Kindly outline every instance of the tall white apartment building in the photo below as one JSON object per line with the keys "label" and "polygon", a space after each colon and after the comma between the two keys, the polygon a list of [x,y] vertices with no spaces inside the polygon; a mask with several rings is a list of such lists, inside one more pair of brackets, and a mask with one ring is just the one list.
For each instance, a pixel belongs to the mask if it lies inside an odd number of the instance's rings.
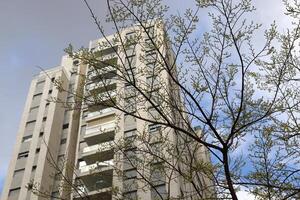
{"label": "tall white apartment building", "polygon": [[[96,64],[85,65],[64,55],[61,66],[41,73],[34,78],[31,84],[21,122],[17,140],[2,195],[1,200],[53,199],[57,197],[65,199],[82,199],[99,200],[122,199],[138,199],[149,200],[174,198],[189,199],[200,199],[210,196],[211,189],[200,194],[195,191],[213,183],[206,177],[193,177],[193,185],[180,175],[180,170],[184,171],[186,167],[183,160],[189,161],[189,153],[191,149],[197,153],[196,158],[210,163],[209,156],[202,146],[191,143],[187,144],[188,138],[179,132],[152,122],[147,122],[140,118],[146,118],[160,121],[156,106],[164,107],[170,111],[169,115],[177,124],[181,124],[182,117],[168,105],[168,101],[176,101],[180,107],[184,107],[181,101],[178,87],[173,85],[169,72],[158,66],[163,63],[152,43],[155,40],[159,45],[159,49],[171,64],[174,60],[174,55],[164,38],[164,28],[161,23],[148,25],[147,30],[148,34],[144,33],[138,25],[120,31],[121,40],[115,40],[116,34],[90,42],[89,47],[90,52],[94,52]],[[152,105],[143,100],[131,83],[136,80],[149,93],[150,97],[158,100]],[[149,148],[169,161],[177,160],[174,166],[175,171],[162,159],[158,159],[149,152],[144,152],[140,150]],[[28,190],[28,183],[33,181],[39,185],[33,185],[46,195],[37,195]],[[116,105],[122,105],[123,111],[116,109]],[[176,77],[176,67],[170,72]],[[63,89],[55,87],[56,80]],[[162,96],[165,100],[157,102]],[[182,160],[175,156],[181,154]],[[133,117],[132,113],[141,117]],[[170,152],[171,146],[174,151]]]}
{"label": "tall white apartment building", "polygon": [[[200,188],[213,183],[208,177],[195,175],[193,184],[182,177],[175,168],[183,171],[187,169],[184,160],[189,163],[191,159],[201,159],[209,163],[210,158],[205,149],[189,140],[184,134],[156,123],[144,121],[140,118],[160,121],[158,112],[154,106],[162,108],[165,112],[169,111],[168,117],[180,126],[183,119],[177,111],[169,106],[169,101],[176,101],[179,108],[184,107],[181,101],[178,86],[172,84],[170,73],[177,78],[176,65],[169,73],[163,66],[164,62],[156,49],[159,49],[171,66],[174,59],[174,54],[165,41],[164,28],[161,23],[148,24],[147,27],[135,26],[127,28],[116,34],[90,42],[89,48],[96,56],[94,64],[89,65],[86,77],[85,94],[87,98],[82,114],[80,125],[81,129],[78,148],[77,161],[78,174],[74,179],[81,190],[74,195],[74,199],[81,199],[85,197],[92,199],[143,199],[147,200],[175,198],[184,199],[199,199],[209,197],[213,190],[209,189],[205,191]],[[133,86],[135,80],[145,94],[152,94],[155,105],[151,105]],[[164,158],[171,162],[177,160],[172,169],[161,159],[156,159],[161,152]],[[197,152],[196,157],[187,153],[192,151]],[[134,117],[129,113],[134,113],[141,118]],[[149,147],[150,152],[141,152]],[[174,155],[168,152],[172,148]],[[176,156],[182,154],[182,159]],[[176,144],[179,150],[175,149]],[[157,44],[155,48],[153,42]],[[164,100],[159,101],[160,97]]]}

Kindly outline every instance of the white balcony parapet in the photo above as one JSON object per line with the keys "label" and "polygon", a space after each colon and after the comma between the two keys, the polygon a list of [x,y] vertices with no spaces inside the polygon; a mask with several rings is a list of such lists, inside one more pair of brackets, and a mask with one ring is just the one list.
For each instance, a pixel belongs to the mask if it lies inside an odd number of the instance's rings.
{"label": "white balcony parapet", "polygon": [[110,142],[106,142],[99,144],[91,146],[90,146],[83,148],[83,153],[86,153],[95,152],[93,151],[97,152],[101,152],[106,151],[112,149],[114,144],[113,141],[108,141]]}
{"label": "white balcony parapet", "polygon": [[99,125],[93,126],[87,128],[86,131],[85,135],[88,135],[93,134],[98,132],[100,133],[104,133],[109,132],[115,130],[116,126],[115,122],[113,122],[115,121]]}
{"label": "white balcony parapet", "polygon": [[88,73],[88,77],[91,78],[93,78],[100,75],[105,74],[109,72],[114,71],[116,68],[112,66],[104,66],[106,67],[101,67],[103,68],[96,70],[98,71],[94,70],[93,70]]}
{"label": "white balcony parapet", "polygon": [[109,54],[101,57],[102,62],[103,61],[112,59],[117,58],[117,53],[111,53]]}
{"label": "white balcony parapet", "polygon": [[102,93],[99,94],[100,98],[102,96],[104,96],[104,98],[109,98],[111,96],[112,97],[116,96],[117,92],[116,94],[116,91],[111,91]]}
{"label": "white balcony parapet", "polygon": [[86,118],[87,121],[97,117],[101,117],[99,116],[104,115],[109,113],[113,113],[115,110],[112,108],[107,108],[97,111],[89,113],[88,114]]}
{"label": "white balcony parapet", "polygon": [[103,87],[106,85],[106,86],[111,85],[116,83],[116,80],[114,80],[110,79],[109,81],[101,82],[96,82],[89,84],[86,86],[86,90],[88,90],[88,91]]}
{"label": "white balcony parapet", "polygon": [[114,164],[113,160],[107,160],[109,161],[98,162],[94,164],[81,166],[79,168],[80,172],[83,173],[89,172],[95,170],[100,170],[107,167],[114,166]]}
{"label": "white balcony parapet", "polygon": [[[117,95],[116,91],[107,91],[109,92],[104,92],[97,94],[99,95],[91,96],[87,97],[87,101],[92,101],[90,102],[99,101],[104,101],[112,99],[116,96],[116,93]],[[89,93],[85,94],[88,95],[89,95]]]}
{"label": "white balcony parapet", "polygon": [[97,186],[90,187],[89,186],[90,190],[85,186],[77,186],[77,191],[73,191],[75,192],[73,193],[75,198],[77,199],[78,198],[83,199],[79,196],[84,195],[93,195],[103,193],[110,192],[112,191],[112,187],[104,187],[99,189],[98,187],[97,189]]}

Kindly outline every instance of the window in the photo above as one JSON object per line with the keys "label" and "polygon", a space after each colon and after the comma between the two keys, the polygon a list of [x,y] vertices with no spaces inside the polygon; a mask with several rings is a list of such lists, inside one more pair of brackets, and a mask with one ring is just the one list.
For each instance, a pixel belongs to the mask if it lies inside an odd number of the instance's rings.
{"label": "window", "polygon": [[70,103],[74,102],[74,98],[73,94],[69,94],[67,98],[67,102]]}
{"label": "window", "polygon": [[125,101],[125,110],[128,112],[132,113],[136,112],[136,98],[134,97],[130,97],[132,98],[127,98],[123,101]]}
{"label": "window", "polygon": [[154,63],[147,63],[146,68],[147,66],[147,70],[149,74],[153,74],[155,70],[157,67],[155,66],[158,66]]}
{"label": "window", "polygon": [[25,131],[24,135],[32,135],[32,133],[35,127],[36,121],[35,120],[33,121],[27,122],[26,124]]}
{"label": "window", "polygon": [[127,56],[134,56],[136,53],[136,48],[135,50],[136,45],[130,45],[132,46],[128,46],[126,49],[126,52]]}
{"label": "window", "polygon": [[37,94],[33,96],[32,100],[31,107],[34,107],[39,106],[42,96],[42,93],[38,94]]}
{"label": "window", "polygon": [[161,197],[162,195],[163,199],[167,199],[168,195],[166,191],[166,186],[164,185],[159,185],[161,186],[157,186],[151,189],[151,199],[161,199],[160,195]]}
{"label": "window", "polygon": [[18,188],[10,189],[9,192],[8,196],[8,200],[13,200],[18,199],[19,194],[21,189],[19,186]]}
{"label": "window", "polygon": [[65,110],[64,117],[64,124],[67,124],[69,122],[71,115],[72,110],[71,112],[71,110],[67,110],[66,112]]}
{"label": "window", "polygon": [[136,43],[137,37],[136,32],[135,31],[131,31],[131,32],[126,33],[125,39],[126,38],[127,45],[132,45]]}
{"label": "window", "polygon": [[126,87],[125,94],[125,98],[128,98],[137,96],[137,90],[130,84]]}
{"label": "window", "polygon": [[75,84],[73,83],[68,85],[70,86],[69,87],[68,92],[72,94],[72,93],[76,92],[74,91],[75,89]]}
{"label": "window", "polygon": [[123,181],[123,191],[127,193],[128,195],[128,192],[133,192],[137,191],[137,183],[136,179],[127,179]]}
{"label": "window", "polygon": [[157,55],[156,50],[147,50],[145,53],[146,57],[152,57]]}
{"label": "window", "polygon": [[136,160],[137,162],[136,152],[133,150],[128,150],[126,151],[125,151],[123,156],[124,162],[124,167],[122,167],[126,170],[134,168],[136,168]]}
{"label": "window", "polygon": [[55,200],[60,199],[60,196],[58,191],[54,192],[52,192],[51,195],[51,200]]}
{"label": "window", "polygon": [[47,117],[43,117],[43,121],[44,123],[47,119]]}
{"label": "window", "polygon": [[24,142],[28,142],[32,140],[32,135],[28,135],[30,136],[24,136],[22,139],[23,144]]}
{"label": "window", "polygon": [[67,140],[68,139],[62,139],[60,143],[61,144],[65,144]]}
{"label": "window", "polygon": [[51,80],[51,82],[54,82],[55,81],[55,77],[52,77]]}
{"label": "window", "polygon": [[150,119],[151,117],[151,120],[158,121],[161,119],[161,116],[159,112],[160,110],[161,109],[157,106],[158,107],[152,107],[148,109],[148,115]]}
{"label": "window", "polygon": [[19,153],[18,155],[18,159],[27,158],[29,154],[29,151],[27,151],[25,152]]}
{"label": "window", "polygon": [[86,125],[82,126],[81,125],[81,129],[80,134],[83,135],[86,133]]}
{"label": "window", "polygon": [[125,60],[125,68],[127,71],[133,69],[137,68],[136,67],[136,59],[135,55],[132,55],[128,56]]}
{"label": "window", "polygon": [[38,154],[40,152],[40,148],[37,148],[36,150],[36,154]]}
{"label": "window", "polygon": [[124,137],[128,137],[126,138],[131,137],[137,136],[136,135],[136,129],[132,129],[134,130],[129,130],[124,132]]}
{"label": "window", "polygon": [[124,180],[131,179],[135,179],[137,177],[137,173],[136,169],[129,169],[131,170],[127,170],[123,172],[124,178]]}
{"label": "window", "polygon": [[[152,91],[148,92],[148,97],[154,105],[155,107],[160,105],[164,102],[163,100],[164,94],[159,93],[159,92],[158,88],[153,88],[156,90],[150,90]],[[153,107],[153,105],[148,102],[149,104],[149,106]]]}
{"label": "window", "polygon": [[136,127],[136,118],[130,115],[125,115],[124,117],[124,121],[125,131],[135,129]]}
{"label": "window", "polygon": [[[151,49],[149,49],[149,48],[145,50],[145,56],[149,56],[149,57],[153,56],[157,56],[158,55],[157,52],[156,48],[155,50],[153,44],[149,39],[148,43],[151,43],[148,45],[152,45],[153,48]],[[155,62],[155,61],[156,60],[152,61]]]}
{"label": "window", "polygon": [[157,76],[150,76],[152,77],[147,77],[146,80],[148,87],[152,89],[152,88],[157,87],[159,86],[160,82],[159,81],[159,77]]}
{"label": "window", "polygon": [[45,85],[45,80],[44,80],[37,82],[36,86],[35,93],[42,93],[44,85]]}
{"label": "window", "polygon": [[62,128],[65,129],[67,129],[69,127],[69,123],[65,124],[64,124]]}
{"label": "window", "polygon": [[82,114],[82,119],[85,119],[87,117],[88,113],[88,111],[83,111]]}
{"label": "window", "polygon": [[75,84],[76,79],[77,75],[77,68],[73,67],[73,69],[71,71],[71,75],[70,82],[71,84]]}
{"label": "window", "polygon": [[42,123],[41,127],[40,132],[44,132],[46,121],[42,121]]}
{"label": "window", "polygon": [[125,80],[127,83],[127,84],[131,85],[130,84],[134,83],[135,78],[134,74],[136,73],[132,70],[128,70],[127,72],[126,70],[125,76]]}
{"label": "window", "polygon": [[31,121],[36,119],[39,108],[39,106],[34,107],[30,108],[28,119],[29,120]]}
{"label": "window", "polygon": [[53,89],[49,90],[48,94],[52,94],[52,90]]}
{"label": "window", "polygon": [[138,199],[137,194],[137,192],[135,191],[131,192],[128,192],[123,194],[124,199],[131,200],[137,200]]}
{"label": "window", "polygon": [[165,184],[166,180],[165,174],[166,175],[165,169],[162,163],[157,163],[159,164],[152,164],[151,167],[150,172],[151,176],[150,179],[152,184],[155,185],[160,185]]}
{"label": "window", "polygon": [[45,106],[44,115],[45,117],[48,113],[49,107],[49,103],[48,102]]}
{"label": "window", "polygon": [[65,161],[66,161],[64,155],[59,155],[57,159],[57,165],[60,167],[64,167]]}
{"label": "window", "polygon": [[112,184],[112,179],[106,179],[105,176],[97,176],[97,178],[94,185],[93,185],[95,190],[104,189],[102,188],[110,187]]}
{"label": "window", "polygon": [[15,170],[13,176],[13,177],[17,177],[18,176],[23,175],[23,174],[25,170],[24,167],[23,169]]}
{"label": "window", "polygon": [[150,38],[154,38],[155,34],[154,36],[155,32],[154,34],[155,31],[154,26],[150,26],[152,27],[147,27],[146,30],[145,35],[146,33],[146,38],[149,38],[150,35]]}
{"label": "window", "polygon": [[158,131],[161,129],[161,125],[157,124],[150,124],[148,127],[148,132],[150,133]]}
{"label": "window", "polygon": [[145,38],[145,50],[147,51],[154,50],[158,48],[159,48],[159,47],[154,38],[153,37],[151,42],[151,39],[147,38],[146,40]]}
{"label": "window", "polygon": [[44,132],[40,132],[39,137],[42,137],[44,134]]}

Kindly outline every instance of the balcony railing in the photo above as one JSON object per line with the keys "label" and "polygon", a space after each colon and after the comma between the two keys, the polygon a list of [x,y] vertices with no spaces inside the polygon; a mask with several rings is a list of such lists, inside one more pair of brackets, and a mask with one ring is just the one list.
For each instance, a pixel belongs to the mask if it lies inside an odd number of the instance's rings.
{"label": "balcony railing", "polygon": [[116,59],[117,58],[117,54],[115,53],[110,53],[110,54],[102,56],[101,59],[103,61],[112,59]]}
{"label": "balcony railing", "polygon": [[109,132],[115,130],[116,126],[115,122],[109,122],[109,123],[93,126],[87,128],[86,131],[85,135],[88,135],[93,134],[98,132],[99,134]]}
{"label": "balcony railing", "polygon": [[88,121],[95,118],[102,117],[100,116],[105,115],[109,113],[113,113],[115,110],[112,108],[107,108],[97,111],[89,113],[88,114],[86,118],[86,121]]}
{"label": "balcony railing", "polygon": [[89,71],[88,76],[91,80],[92,79],[98,76],[111,72],[115,70],[116,70],[116,68],[112,66],[107,66],[105,67],[104,67],[100,69]]}
{"label": "balcony railing", "polygon": [[[77,191],[73,193],[76,200],[77,199],[82,199],[82,196],[88,195],[86,196],[97,195],[97,194],[102,196],[99,197],[99,199],[110,199],[111,195],[112,187],[112,183],[98,183],[98,184],[94,186],[89,186],[87,189],[87,187],[83,185],[81,186],[77,186]],[[84,199],[86,199],[85,197]],[[104,195],[106,196],[103,196]]]}
{"label": "balcony railing", "polygon": [[107,92],[99,93],[98,95],[92,96],[87,97],[87,102],[102,101],[106,101],[112,99],[116,96],[116,91],[111,91]]}
{"label": "balcony railing", "polygon": [[[92,195],[105,193],[110,194],[112,189],[111,186],[113,185],[110,183],[103,183],[105,184],[98,183],[97,185],[93,186],[91,186],[87,187],[83,185],[81,186],[77,186],[77,190],[75,193],[75,191],[73,192],[75,199],[82,199],[82,195],[83,196],[87,195],[88,196]],[[108,196],[107,196],[108,198],[110,197]]]}
{"label": "balcony railing", "polygon": [[87,165],[79,167],[80,173],[84,173],[96,170],[100,170],[107,167],[114,166],[114,164],[113,160],[109,160],[107,161],[99,162],[91,165]]}
{"label": "balcony railing", "polygon": [[113,141],[108,141],[110,142],[106,142],[99,144],[91,146],[90,146],[83,148],[83,153],[99,152],[107,151],[108,150],[112,149],[114,144]]}
{"label": "balcony railing", "polygon": [[86,90],[90,91],[91,90],[92,90],[106,86],[108,86],[116,83],[116,80],[115,80],[112,79],[108,80],[104,82],[98,82],[92,83],[86,86]]}

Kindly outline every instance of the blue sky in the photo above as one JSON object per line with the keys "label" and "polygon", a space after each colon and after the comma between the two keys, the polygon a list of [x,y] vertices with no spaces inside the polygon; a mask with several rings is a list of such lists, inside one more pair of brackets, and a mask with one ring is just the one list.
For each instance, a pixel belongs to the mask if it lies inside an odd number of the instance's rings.
{"label": "blue sky", "polygon": [[[1,0],[0,5],[0,99],[1,112],[0,117],[0,127],[1,137],[0,144],[1,148],[0,155],[0,194],[12,152],[19,124],[31,78],[35,74],[39,72],[38,66],[45,68],[54,67],[59,65],[61,57],[64,53],[63,50],[70,43],[77,47],[88,45],[88,41],[100,37],[87,10],[81,0],[53,0],[49,1],[33,0]],[[259,22],[270,24],[275,18],[278,23],[280,29],[285,29],[286,19],[283,15],[283,8],[280,0],[253,0],[258,7],[256,18]],[[105,0],[90,0],[92,6],[96,9],[96,13],[101,19],[106,13]],[[178,0],[168,0],[171,4],[174,11],[182,8],[182,1]],[[193,2],[193,0],[185,1],[185,7]],[[204,26],[205,22],[200,18]]]}
{"label": "blue sky", "polygon": [[[63,49],[71,43],[78,47],[87,45],[90,40],[99,37],[95,27],[89,16],[88,12],[80,0],[53,0],[49,1],[31,0],[15,0],[13,1],[0,1],[0,94],[0,103],[1,107],[0,122],[1,141],[0,142],[1,149],[0,154],[0,194],[2,190],[2,186],[14,145],[20,119],[31,79],[33,75],[39,73],[39,69],[36,66],[47,68],[59,65],[61,57],[64,54]],[[100,12],[104,9],[99,2],[96,5],[98,15],[103,16],[104,12]],[[97,1],[95,0],[90,2],[92,3],[98,2]]]}

